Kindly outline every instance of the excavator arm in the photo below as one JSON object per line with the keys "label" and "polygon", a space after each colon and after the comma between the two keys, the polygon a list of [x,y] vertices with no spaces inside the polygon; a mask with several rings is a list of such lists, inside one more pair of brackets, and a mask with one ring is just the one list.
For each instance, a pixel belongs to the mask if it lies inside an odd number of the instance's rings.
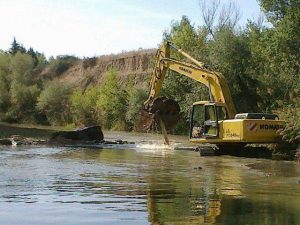
{"label": "excavator arm", "polygon": [[157,69],[155,72],[155,76],[152,77],[150,94],[147,101],[150,101],[158,96],[164,80],[166,72],[165,69],[168,69],[179,73],[203,84],[209,89],[210,101],[224,103],[227,105],[228,109],[229,117],[232,118],[235,116],[236,112],[229,90],[227,83],[223,76],[219,73],[213,72],[204,68],[201,68],[189,63],[183,62],[168,58],[162,58],[159,63],[163,65],[163,69],[161,70]]}
{"label": "excavator arm", "polygon": [[[182,50],[177,48],[171,42],[165,42],[157,52],[155,65],[150,84],[150,90],[148,99],[145,101],[142,116],[147,117],[148,115],[148,121],[155,121],[155,118],[159,118],[159,123],[164,122],[168,131],[178,122],[180,109],[178,103],[172,100],[158,97],[168,70],[174,71],[180,74],[190,78],[205,85],[208,88],[211,102],[215,102],[224,103],[227,107],[229,118],[234,118],[236,112],[227,82],[222,74],[210,70],[205,68],[203,63],[198,61]],[[170,53],[172,49],[180,53],[185,58],[192,62],[190,63],[170,58]],[[147,124],[146,128],[150,128],[153,123],[145,122],[143,124]]]}

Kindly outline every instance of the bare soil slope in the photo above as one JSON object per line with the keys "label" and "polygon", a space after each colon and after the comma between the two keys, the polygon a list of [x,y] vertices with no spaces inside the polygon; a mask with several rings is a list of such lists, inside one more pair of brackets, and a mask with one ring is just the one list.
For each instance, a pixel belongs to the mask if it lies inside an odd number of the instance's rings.
{"label": "bare soil slope", "polygon": [[89,85],[102,83],[104,74],[111,68],[114,68],[118,73],[121,82],[125,81],[130,77],[134,80],[135,84],[140,85],[146,85],[147,76],[151,73],[152,69],[151,65],[156,51],[155,49],[149,49],[145,50],[140,50],[122,53],[118,54],[106,55],[94,58],[88,58],[80,60],[75,61],[65,72],[56,77],[51,74],[49,68],[46,68],[41,74],[42,77],[46,79],[52,79],[57,78],[60,82],[65,82],[84,88],[88,87]]}

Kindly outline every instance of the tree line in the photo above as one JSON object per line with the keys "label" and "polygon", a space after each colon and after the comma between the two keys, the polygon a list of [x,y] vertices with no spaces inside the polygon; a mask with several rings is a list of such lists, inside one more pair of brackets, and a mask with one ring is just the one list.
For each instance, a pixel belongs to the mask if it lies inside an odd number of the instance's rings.
{"label": "tree line", "polygon": [[[30,48],[28,50],[14,39],[9,50],[0,52],[0,121],[14,123],[24,123],[69,126],[85,126],[97,124],[101,124],[105,129],[126,130],[133,130],[135,125],[135,120],[138,116],[138,112],[146,96],[146,91],[138,87],[135,87],[133,80],[129,78],[125,84],[120,84],[119,81],[117,71],[112,68],[108,70],[101,85],[93,85],[84,90],[67,83],[60,82],[55,78],[64,72],[80,59],[73,56],[60,56],[47,60],[44,55]],[[41,76],[41,71],[47,67],[54,78],[55,79],[46,79]]]}
{"label": "tree line", "polygon": [[[284,139],[290,142],[300,142],[300,34],[299,30],[300,24],[300,0],[258,0],[267,21],[263,22],[263,17],[259,17],[257,21],[248,21],[244,27],[238,27],[239,12],[234,4],[222,5],[219,0],[206,1],[200,0],[200,5],[203,22],[201,26],[195,26],[186,15],[179,21],[174,21],[169,29],[164,34],[164,40],[169,40],[179,47],[183,49],[202,62],[209,68],[222,73],[228,81],[232,96],[238,112],[271,112],[279,114],[280,118],[287,121],[287,128],[283,131]],[[170,72],[164,85],[164,95],[174,98],[179,102],[186,118],[181,121],[181,126],[177,126],[178,132],[188,126],[187,121],[189,107],[194,101],[208,99],[208,90],[190,79]],[[175,53],[171,57],[184,60],[179,54]]]}

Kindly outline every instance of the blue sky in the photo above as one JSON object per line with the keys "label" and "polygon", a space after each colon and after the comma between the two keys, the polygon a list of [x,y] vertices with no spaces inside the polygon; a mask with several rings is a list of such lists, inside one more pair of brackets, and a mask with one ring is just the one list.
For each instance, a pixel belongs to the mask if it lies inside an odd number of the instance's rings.
{"label": "blue sky", "polygon": [[[27,48],[31,46],[35,49],[44,53],[47,57],[65,54],[90,57],[105,54],[118,53],[124,50],[128,51],[140,48],[155,48],[161,41],[163,31],[169,28],[172,20],[179,20],[183,15],[187,15],[196,26],[202,24],[199,4],[199,0],[83,0],[0,0],[0,49],[7,50],[14,36],[20,42]],[[240,10],[241,15],[240,24],[242,26],[246,23],[247,19],[255,20],[260,15],[260,10],[256,0],[232,0]],[[221,3],[228,3],[229,0],[220,0]]]}

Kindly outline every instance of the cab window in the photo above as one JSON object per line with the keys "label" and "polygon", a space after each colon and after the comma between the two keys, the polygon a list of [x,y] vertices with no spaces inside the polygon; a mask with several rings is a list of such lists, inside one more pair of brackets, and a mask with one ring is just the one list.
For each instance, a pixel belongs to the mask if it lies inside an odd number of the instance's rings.
{"label": "cab window", "polygon": [[215,109],[214,105],[207,105],[205,108],[205,120],[208,121],[216,121],[216,118]]}
{"label": "cab window", "polygon": [[228,119],[228,116],[226,108],[223,106],[216,106],[217,113],[218,119],[219,120],[224,120]]}
{"label": "cab window", "polygon": [[216,112],[216,108],[215,105],[206,105],[205,108],[205,116],[204,131],[204,135],[207,136],[216,136],[218,133],[217,121],[218,121]]}
{"label": "cab window", "polygon": [[204,126],[203,128],[204,122],[204,105],[196,105],[194,106],[193,107],[193,111],[191,123],[191,132],[190,136],[193,138],[199,138],[203,136]]}

